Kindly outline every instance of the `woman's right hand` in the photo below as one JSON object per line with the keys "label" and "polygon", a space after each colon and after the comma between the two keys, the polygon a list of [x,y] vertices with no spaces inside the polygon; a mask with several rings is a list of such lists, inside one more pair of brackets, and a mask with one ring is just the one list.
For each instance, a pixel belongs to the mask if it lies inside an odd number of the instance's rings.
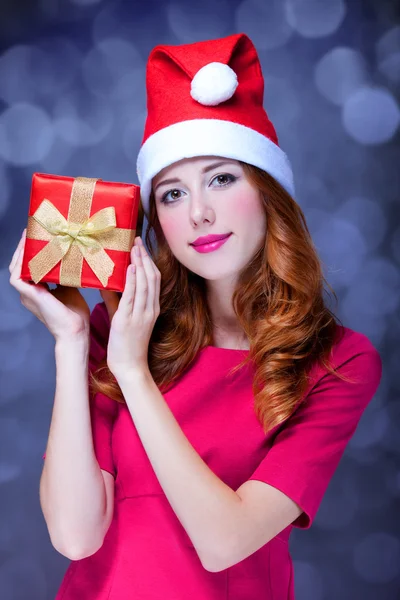
{"label": "woman's right hand", "polygon": [[39,319],[45,325],[56,340],[87,337],[89,340],[90,318],[90,309],[86,301],[77,288],[58,285],[56,289],[51,290],[47,283],[39,283],[27,282],[21,279],[21,269],[26,237],[26,229],[25,229],[9,265],[10,277],[10,284],[20,293],[21,303]]}

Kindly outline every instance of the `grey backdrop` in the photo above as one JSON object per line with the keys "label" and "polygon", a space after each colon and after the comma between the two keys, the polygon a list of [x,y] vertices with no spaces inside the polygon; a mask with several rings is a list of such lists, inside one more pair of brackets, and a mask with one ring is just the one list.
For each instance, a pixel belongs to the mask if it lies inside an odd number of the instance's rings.
{"label": "grey backdrop", "polygon": [[[265,80],[265,108],[276,126],[280,144],[292,160],[297,196],[326,269],[324,273],[340,299],[337,313],[345,325],[367,335],[380,351],[385,365],[381,385],[361,421],[332,480],[311,530],[293,532],[291,539],[297,600],[394,600],[400,598],[400,476],[399,339],[400,335],[399,108],[400,74],[400,13],[396,2],[349,0],[213,0],[124,2],[93,0],[2,1],[0,18],[0,381],[0,596],[2,600],[53,600],[69,561],[52,547],[39,503],[39,482],[50,422],[55,385],[54,341],[46,328],[22,306],[16,290],[10,286],[8,266],[27,219],[31,179],[34,171],[138,183],[134,165],[143,134],[145,114],[145,64],[151,48],[158,43],[179,44],[244,32],[251,37],[259,53]],[[102,299],[97,290],[83,290],[91,308]]]}

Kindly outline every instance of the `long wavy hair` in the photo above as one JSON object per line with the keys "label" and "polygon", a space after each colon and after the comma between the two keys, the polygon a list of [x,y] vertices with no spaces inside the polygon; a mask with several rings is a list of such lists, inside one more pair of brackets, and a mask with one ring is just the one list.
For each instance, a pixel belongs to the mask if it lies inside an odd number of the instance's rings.
{"label": "long wavy hair", "polygon": [[[335,316],[324,303],[325,282],[338,303],[336,294],[324,277],[322,265],[310,235],[303,212],[288,192],[268,173],[252,165],[239,161],[249,182],[260,191],[266,217],[266,236],[263,245],[239,274],[232,300],[235,313],[239,323],[249,340],[250,350],[241,362],[230,370],[232,374],[250,361],[255,367],[253,382],[254,409],[256,417],[266,433],[290,417],[301,402],[308,386],[310,369],[316,363],[343,380],[352,381],[334,368],[329,361],[333,347],[344,330],[339,327]],[[206,281],[180,263],[172,253],[166,241],[158,219],[153,191],[150,197],[148,224],[145,234],[146,245],[153,261],[161,273],[160,312],[150,339],[148,353],[148,365],[153,378],[162,393],[168,390],[191,364],[201,349],[213,343],[213,328],[206,296]],[[91,374],[90,381],[92,393],[100,392],[118,402],[126,403],[116,379],[109,370],[106,356]],[[143,227],[143,207],[139,206],[138,231]],[[158,250],[154,251],[152,235],[155,239]]]}

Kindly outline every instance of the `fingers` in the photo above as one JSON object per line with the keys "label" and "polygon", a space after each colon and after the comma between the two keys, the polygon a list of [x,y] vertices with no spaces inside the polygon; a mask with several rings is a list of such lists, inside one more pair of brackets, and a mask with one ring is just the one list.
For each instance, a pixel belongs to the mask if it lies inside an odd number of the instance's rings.
{"label": "fingers", "polygon": [[26,236],[26,229],[24,229],[24,230],[18,244],[16,249],[14,252],[12,259],[10,263],[9,268],[11,274],[13,270],[19,255],[24,245],[25,240]]}
{"label": "fingers", "polygon": [[[126,284],[120,303],[121,310],[128,316],[135,314],[139,316],[146,312],[149,315],[159,314],[159,299],[161,275],[148,254],[147,253],[140,237],[137,237],[131,252],[132,258],[132,263],[129,268],[127,273]],[[134,264],[136,268],[136,272],[132,273],[131,268]],[[135,253],[137,248],[140,253]]]}
{"label": "fingers", "polygon": [[9,265],[9,270],[11,274],[10,282],[19,292],[21,294],[29,290],[30,294],[32,289],[37,289],[44,288],[50,292],[51,292],[49,285],[45,282],[40,282],[37,284],[26,282],[20,278],[25,245],[26,237],[26,227],[21,236],[20,240]]}
{"label": "fingers", "polygon": [[[141,249],[139,245],[134,247],[134,262],[136,269],[134,276],[136,280],[136,286],[133,310],[138,315],[142,315],[147,309],[147,305],[148,295],[151,294],[151,282],[148,281],[148,275],[145,270],[143,263]],[[148,271],[148,265],[147,267],[147,273]]]}
{"label": "fingers", "polygon": [[20,278],[23,258],[26,234],[26,229],[25,229],[9,266],[10,274],[11,272],[10,281],[11,285],[17,289],[20,294],[27,293],[32,293],[31,291],[36,285],[24,281]]}
{"label": "fingers", "polygon": [[118,311],[124,318],[128,318],[132,316],[133,309],[135,297],[136,287],[136,277],[132,270],[132,265],[129,265],[127,270],[126,277],[125,287],[122,294],[119,304]]}
{"label": "fingers", "polygon": [[156,277],[155,268],[154,264],[148,254],[140,237],[139,239],[140,257],[140,264],[138,260],[139,271],[143,272],[144,271],[146,279],[147,293],[146,301],[144,310],[150,314],[154,316],[154,305],[156,282]]}
{"label": "fingers", "polygon": [[151,311],[155,314],[159,314],[159,301],[160,291],[161,275],[148,253],[146,251],[145,247],[141,238],[138,238],[140,243],[142,254],[141,254],[143,265],[150,284],[151,281],[151,290],[148,294],[147,305],[146,303],[147,310]]}
{"label": "fingers", "polygon": [[152,315],[159,314],[159,301],[160,291],[161,275],[151,258],[147,252],[141,238],[139,238],[142,253],[141,254],[142,261],[146,274],[149,286],[149,289],[147,299],[146,308]]}

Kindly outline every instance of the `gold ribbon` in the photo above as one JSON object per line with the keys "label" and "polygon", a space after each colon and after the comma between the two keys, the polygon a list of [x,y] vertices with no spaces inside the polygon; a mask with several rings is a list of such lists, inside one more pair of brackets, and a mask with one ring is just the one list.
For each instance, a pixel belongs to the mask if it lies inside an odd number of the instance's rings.
{"label": "gold ribbon", "polygon": [[133,245],[136,229],[116,228],[115,208],[111,206],[101,209],[89,218],[97,178],[76,177],[73,182],[67,220],[49,199],[44,199],[34,214],[28,217],[27,238],[50,242],[28,263],[32,280],[37,283],[61,260],[60,277],[60,285],[80,288],[83,260],[84,258],[105,288],[114,270],[115,264],[104,249],[109,249],[130,252]]}

